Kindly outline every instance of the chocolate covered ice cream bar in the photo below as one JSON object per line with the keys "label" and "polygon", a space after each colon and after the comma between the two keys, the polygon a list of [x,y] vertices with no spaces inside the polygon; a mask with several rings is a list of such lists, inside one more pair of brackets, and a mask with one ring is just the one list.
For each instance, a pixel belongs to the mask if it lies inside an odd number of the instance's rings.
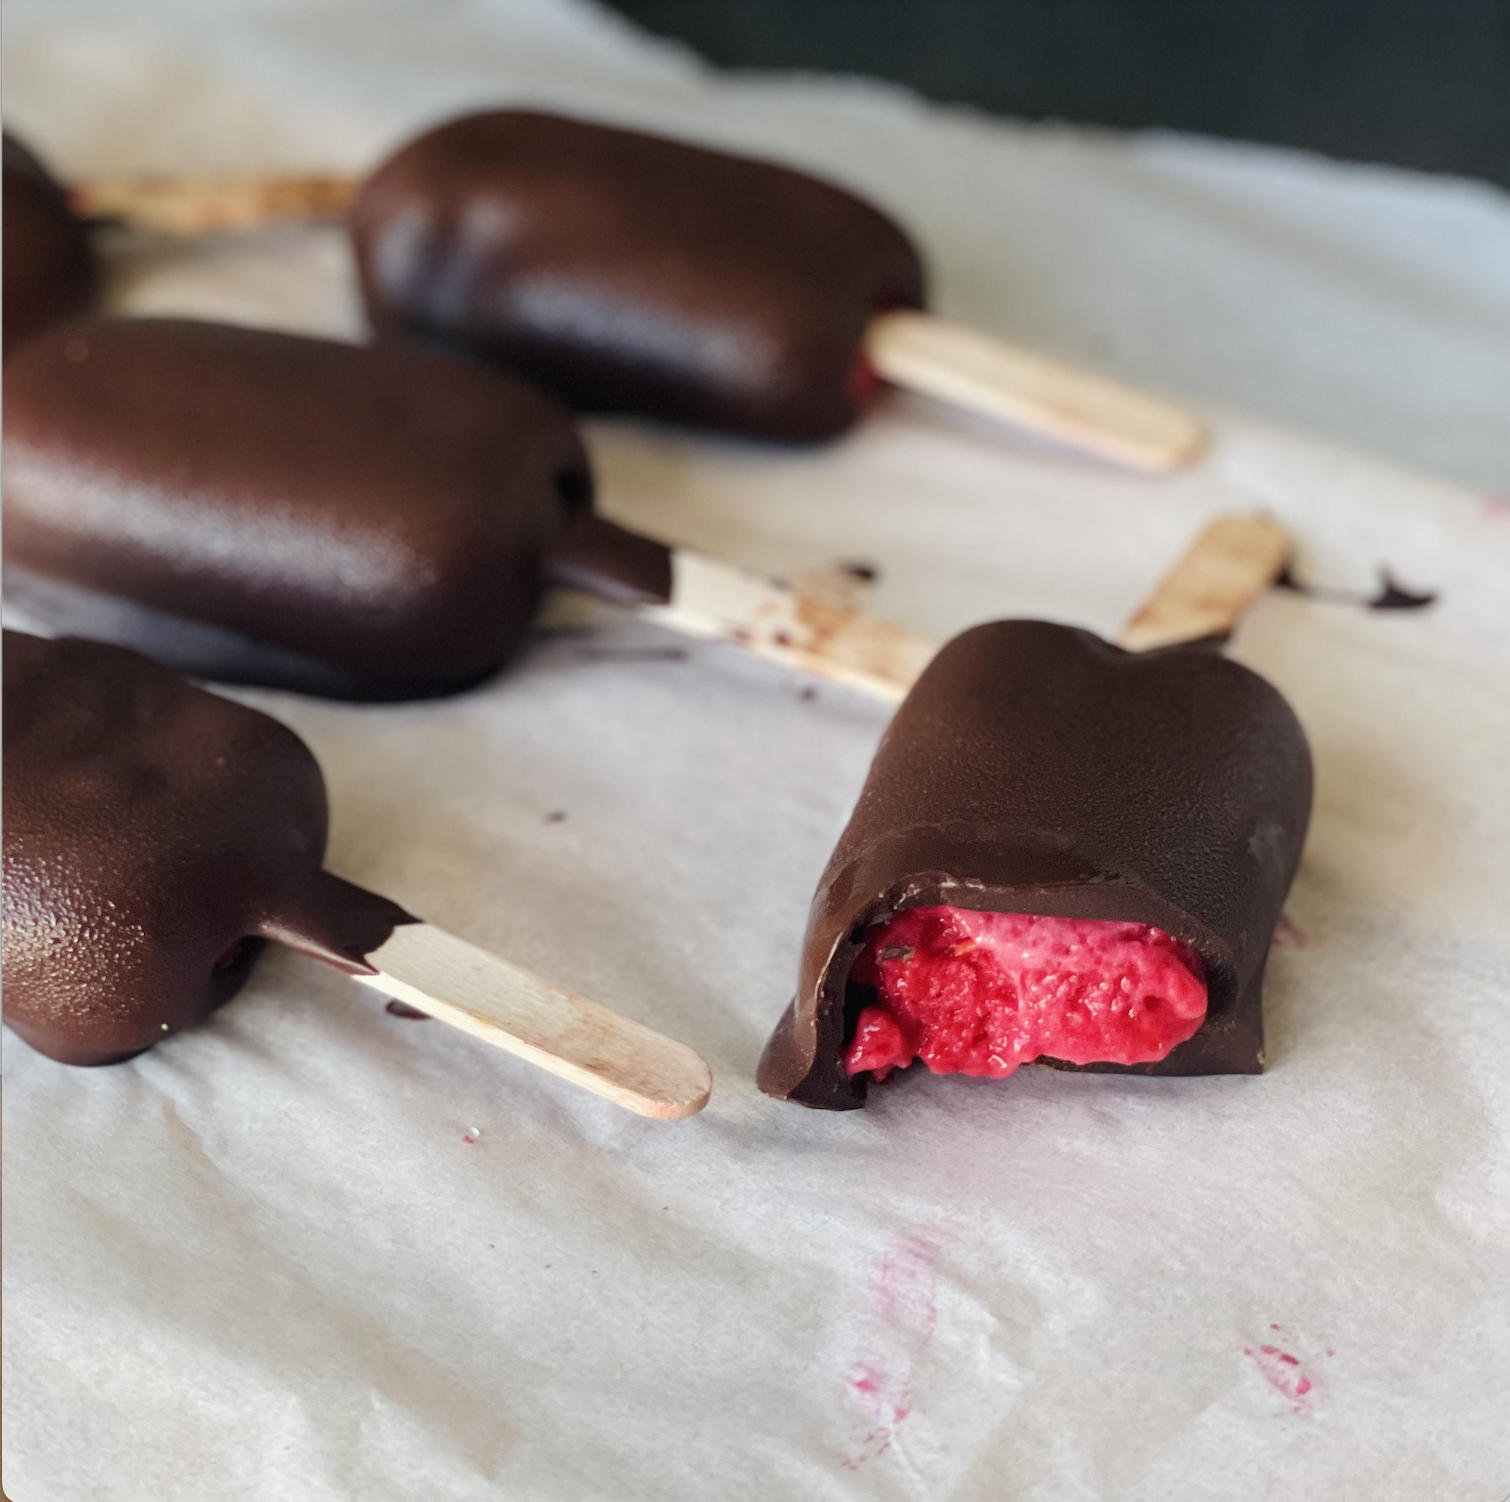
{"label": "chocolate covered ice cream bar", "polygon": [[1262,984],[1269,943],[1299,859],[1312,801],[1308,743],[1292,709],[1265,679],[1205,646],[1156,646],[1164,623],[1153,609],[1128,634],[1154,649],[1134,654],[1085,631],[1041,621],[1003,621],[977,627],[947,643],[913,688],[884,737],[851,819],[817,888],[805,937],[797,994],[765,1051],[758,1078],[767,1094],[830,1110],[860,1107],[870,1083],[920,1058],[936,1071],[1003,1077],[1025,1063],[1167,1075],[1259,1072],[1263,1066]]}
{"label": "chocolate covered ice cream bar", "polygon": [[369,316],[378,332],[459,346],[530,375],[576,408],[634,410],[702,425],[810,439],[837,433],[853,421],[873,384],[861,353],[866,326],[877,312],[924,303],[924,272],[916,250],[893,220],[845,191],[782,167],[588,122],[523,111],[498,111],[450,122],[408,144],[374,173],[359,195],[350,219]]}
{"label": "chocolate covered ice cream bar", "polygon": [[503,374],[409,349],[376,350],[258,330],[179,320],[92,320],[55,329],[18,354],[7,373],[4,473],[6,586],[12,598],[51,628],[131,646],[182,672],[360,699],[453,691],[490,673],[514,652],[541,598],[545,555],[575,514],[590,509],[587,462],[569,416],[556,403]]}
{"label": "chocolate covered ice cream bar", "polygon": [[317,761],[296,734],[268,716],[199,689],[134,653],[84,640],[49,641],[9,631],[4,636],[4,1022],[40,1052],[67,1064],[104,1065],[128,1059],[195,1026],[238,993],[269,941],[287,945],[642,1114],[674,1118],[700,1110],[710,1089],[706,1067],[693,1051],[415,919],[400,906],[323,870],[327,820],[325,789]]}
{"label": "chocolate covered ice cream bar", "polygon": [[898,699],[932,650],[931,643],[706,558],[621,529],[593,513],[591,472],[569,413],[553,399],[499,371],[406,346],[363,347],[245,328],[181,320],[96,320],[71,323],[39,337],[8,364],[4,445],[5,571],[8,596],[49,629],[127,645],[190,675],[355,699],[396,699],[455,692],[493,673],[516,652],[549,583],[573,585],[682,631],[719,638],[848,685]]}
{"label": "chocolate covered ice cream bar", "polygon": [[64,191],[34,154],[8,133],[3,142],[3,337],[5,354],[45,327],[84,310],[94,298],[98,278],[96,263],[84,223],[73,213]]}
{"label": "chocolate covered ice cream bar", "polygon": [[403,147],[370,177],[357,197],[350,221],[369,317],[377,331],[468,351],[527,375],[579,409],[624,411],[783,439],[816,440],[837,434],[856,420],[884,378],[1016,422],[1126,462],[1158,469],[1182,463],[1200,446],[1200,426],[1179,408],[924,314],[924,270],[916,248],[889,216],[845,190],[783,166],[631,131],[537,112],[508,110],[473,115],[442,125]]}

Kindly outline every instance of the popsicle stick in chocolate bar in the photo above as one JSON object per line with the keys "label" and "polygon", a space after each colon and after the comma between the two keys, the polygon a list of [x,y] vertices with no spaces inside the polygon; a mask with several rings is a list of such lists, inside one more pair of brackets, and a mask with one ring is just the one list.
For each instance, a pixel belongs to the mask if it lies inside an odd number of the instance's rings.
{"label": "popsicle stick in chocolate bar", "polygon": [[292,731],[263,713],[197,688],[133,652],[80,639],[51,641],[7,631],[4,643],[4,954],[7,1025],[40,1051],[64,1063],[99,1066],[132,1057],[189,1029],[236,995],[268,942],[284,944],[641,1115],[666,1119],[690,1116],[706,1104],[712,1083],[706,1064],[690,1049],[416,919],[396,904],[322,869],[327,819],[324,781],[312,753]]}
{"label": "popsicle stick in chocolate bar", "polygon": [[1126,625],[1118,640],[1125,650],[1138,651],[1228,635],[1240,618],[1279,579],[1288,557],[1289,541],[1279,525],[1262,517],[1223,516],[1209,524]]}
{"label": "popsicle stick in chocolate bar", "polygon": [[567,991],[426,923],[398,926],[386,942],[366,957],[376,973],[358,977],[363,983],[646,1117],[680,1119],[700,1111],[709,1098],[711,1079],[706,1063],[691,1049],[598,1004]]}
{"label": "popsicle stick in chocolate bar", "polygon": [[276,175],[264,173],[226,174],[148,174],[101,176],[74,182],[67,195],[75,212],[85,219],[121,223],[147,232],[184,237],[256,229],[276,222],[343,218],[360,186],[360,178],[334,174]]}
{"label": "popsicle stick in chocolate bar", "polygon": [[1204,444],[1204,428],[1190,412],[1167,400],[1077,368],[980,331],[921,312],[900,310],[876,316],[867,327],[863,345],[878,374],[892,383],[973,412],[1040,433],[1065,444],[1132,467],[1156,471],[1176,469],[1192,460]]}
{"label": "popsicle stick in chocolate bar", "polygon": [[249,227],[264,218],[341,213],[347,205],[367,316],[380,334],[455,347],[525,375],[580,410],[619,410],[790,441],[834,437],[855,421],[886,380],[1133,467],[1158,473],[1190,462],[1204,441],[1201,422],[1178,405],[927,314],[924,269],[918,251],[894,220],[850,192],[790,168],[635,132],[531,111],[497,111],[455,119],[404,145],[359,186],[336,178],[112,181],[79,184],[74,197],[81,209],[177,233]]}
{"label": "popsicle stick in chocolate bar", "polygon": [[620,527],[594,513],[588,461],[568,412],[547,396],[493,369],[395,344],[365,347],[206,323],[144,319],[75,323],[39,336],[7,364],[4,491],[6,586],[13,601],[55,632],[116,641],[185,674],[353,699],[398,699],[458,691],[497,671],[520,646],[548,585],[572,586],[677,630],[721,641],[896,703],[932,653],[931,641],[777,582]]}
{"label": "popsicle stick in chocolate bar", "polygon": [[681,548],[673,548],[671,596],[667,604],[639,606],[640,616],[688,635],[731,642],[755,654],[885,702],[898,703],[939,646],[935,639],[865,615],[857,610],[818,599],[785,582]]}
{"label": "popsicle stick in chocolate bar", "polygon": [[[688,634],[735,642],[752,652],[886,702],[899,703],[941,645],[935,639],[811,597],[780,581],[678,548],[672,551],[672,590],[669,604],[639,606],[640,615]],[[1141,650],[1225,635],[1281,574],[1289,547],[1284,533],[1276,524],[1259,517],[1224,516],[1208,525],[1129,623],[1118,643],[1128,650]]]}

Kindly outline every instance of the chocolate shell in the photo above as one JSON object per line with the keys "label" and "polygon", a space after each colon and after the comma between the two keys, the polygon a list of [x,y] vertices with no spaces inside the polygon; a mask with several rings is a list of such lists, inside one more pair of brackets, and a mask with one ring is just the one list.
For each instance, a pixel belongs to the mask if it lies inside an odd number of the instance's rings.
{"label": "chocolate shell", "polygon": [[67,1064],[98,1065],[126,1059],[197,1023],[241,989],[267,940],[276,940],[358,974],[397,924],[414,921],[395,904],[321,871],[328,818],[319,764],[297,735],[268,716],[198,689],[130,651],[78,640],[49,641],[8,631],[4,633],[4,1022],[36,1049]]}
{"label": "chocolate shell", "polygon": [[351,226],[368,315],[378,333],[464,350],[524,374],[578,409],[623,411],[786,439],[815,440],[839,432],[857,417],[864,398],[863,368],[856,367],[864,328],[879,309],[922,305],[925,281],[917,252],[891,219],[847,192],[783,167],[620,129],[533,112],[503,111],[465,117],[433,130],[401,149],[370,178],[353,208]]}
{"label": "chocolate shell", "polygon": [[[51,629],[129,645],[186,674],[354,699],[409,698],[454,691],[489,675],[514,653],[541,598],[550,549],[574,541],[588,573],[608,567],[581,539],[614,534],[591,515],[591,476],[570,415],[554,401],[500,372],[406,347],[366,348],[284,334],[186,320],[74,322],[37,339],[7,365],[4,470],[6,587],[12,598]],[[656,557],[629,559],[644,593],[670,589],[663,548]]]}
{"label": "chocolate shell", "polygon": [[72,211],[63,190],[32,153],[8,133],[3,139],[3,343],[5,355],[48,325],[87,309],[95,295],[99,273],[85,226]]}
{"label": "chocolate shell", "polygon": [[1209,1010],[1200,1029],[1157,1064],[1086,1064],[1087,1070],[1166,1075],[1257,1073],[1263,1068],[1262,982],[1270,940],[1298,863],[1311,807],[1311,760],[1304,732],[1282,695],[1257,674],[1208,650],[1181,647],[1130,655],[1086,631],[1038,621],[1007,621],[977,627],[948,642],[914,686],[883,739],[853,814],[818,886],[805,938],[797,995],[769,1042],[759,1068],[759,1086],[770,1095],[829,1110],[863,1106],[868,1077],[848,1075],[842,1061],[860,1009],[870,995],[848,978],[869,926],[909,907],[934,906],[1148,923],[1196,946],[1207,970]]}

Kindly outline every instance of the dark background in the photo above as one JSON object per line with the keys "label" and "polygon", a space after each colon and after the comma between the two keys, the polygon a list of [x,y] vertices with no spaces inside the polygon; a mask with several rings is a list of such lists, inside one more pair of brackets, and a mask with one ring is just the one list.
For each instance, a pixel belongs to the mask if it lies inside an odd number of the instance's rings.
{"label": "dark background", "polygon": [[766,69],[802,68],[873,75],[911,85],[937,101],[973,103],[997,113],[1032,119],[1054,118],[1119,127],[1159,126],[1316,150],[1336,156],[1472,175],[1510,186],[1510,0],[612,0],[616,7],[654,32],[683,39],[709,59],[724,66]]}

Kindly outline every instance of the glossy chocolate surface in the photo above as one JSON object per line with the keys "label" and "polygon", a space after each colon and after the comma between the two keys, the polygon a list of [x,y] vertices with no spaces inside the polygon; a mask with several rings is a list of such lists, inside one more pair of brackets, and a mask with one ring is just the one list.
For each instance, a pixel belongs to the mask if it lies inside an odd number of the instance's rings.
{"label": "glossy chocolate surface", "polygon": [[80,640],[49,641],[8,631],[4,635],[4,1022],[35,1048],[61,1062],[92,1066],[126,1059],[194,1025],[240,990],[266,940],[276,940],[355,973],[408,915],[396,905],[321,871],[328,819],[323,781],[315,759],[297,735],[268,716],[201,690],[130,651]]}
{"label": "glossy chocolate surface", "polygon": [[378,333],[465,349],[534,379],[578,409],[624,411],[786,439],[815,440],[839,432],[854,420],[863,401],[854,379],[863,330],[878,309],[923,304],[924,275],[917,253],[895,222],[851,194],[788,168],[606,126],[532,112],[500,111],[454,120],[408,144],[371,176],[355,206],[351,223],[369,318]]}
{"label": "glossy chocolate surface", "polygon": [[[551,399],[498,371],[406,347],[369,348],[230,326],[175,320],[100,320],[64,325],[17,354],[7,367],[4,469],[6,586],[12,597],[50,628],[133,646],[180,672],[348,698],[406,698],[455,691],[491,674],[515,651],[543,593],[549,549],[593,523],[588,463],[569,414]],[[636,555],[619,569],[633,580],[655,570]]]}
{"label": "glossy chocolate surface", "polygon": [[1157,1064],[1086,1064],[1085,1069],[1164,1075],[1261,1072],[1263,1062],[1262,981],[1270,940],[1299,860],[1311,803],[1311,761],[1303,730],[1282,696],[1257,674],[1210,651],[1185,647],[1134,655],[1081,630],[1037,621],[1006,621],[973,628],[946,645],[913,688],[883,739],[853,814],[818,887],[805,940],[797,995],[769,1043],[758,1072],[763,1091],[823,1109],[863,1106],[868,1077],[846,1075],[842,1054],[867,995],[848,976],[869,925],[906,908],[937,905],[1152,924],[1197,947],[1210,985],[1207,1016],[1199,1031]]}
{"label": "glossy chocolate surface", "polygon": [[3,142],[3,341],[5,354],[50,324],[86,309],[94,298],[97,282],[97,266],[84,224],[72,212],[64,192],[30,151],[7,133]]}

